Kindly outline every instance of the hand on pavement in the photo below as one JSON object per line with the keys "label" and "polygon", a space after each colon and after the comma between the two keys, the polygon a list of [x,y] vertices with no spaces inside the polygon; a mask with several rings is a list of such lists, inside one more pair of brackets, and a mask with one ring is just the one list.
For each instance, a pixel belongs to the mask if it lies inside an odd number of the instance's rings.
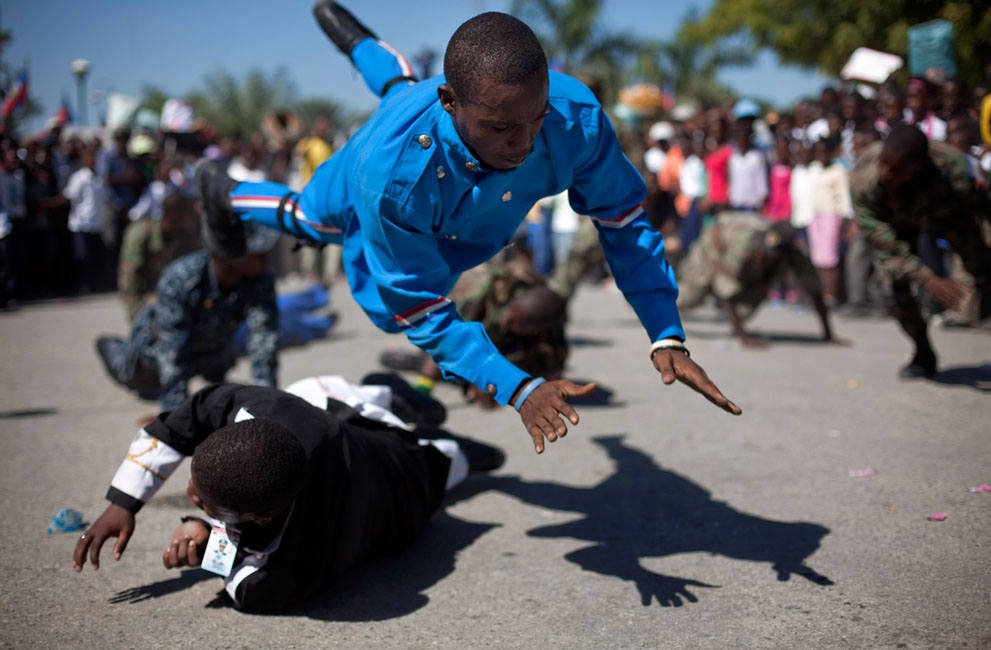
{"label": "hand on pavement", "polygon": [[101,548],[105,540],[110,537],[117,537],[113,550],[113,555],[116,560],[120,559],[135,528],[135,518],[134,514],[115,504],[110,504],[104,512],[81,536],[78,540],[73,553],[73,566],[77,572],[81,571],[86,562],[87,550],[94,570],[99,568],[99,556]]}

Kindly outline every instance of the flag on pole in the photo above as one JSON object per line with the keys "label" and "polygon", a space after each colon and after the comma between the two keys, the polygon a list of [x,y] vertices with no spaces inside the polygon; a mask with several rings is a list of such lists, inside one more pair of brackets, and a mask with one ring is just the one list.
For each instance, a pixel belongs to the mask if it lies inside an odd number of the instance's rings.
{"label": "flag on pole", "polygon": [[25,102],[28,96],[28,78],[26,69],[22,69],[7,96],[0,110],[0,117],[6,118],[15,110]]}
{"label": "flag on pole", "polygon": [[56,113],[55,118],[56,122],[61,125],[72,124],[72,116],[69,107],[68,101],[64,95],[62,97],[61,103]]}

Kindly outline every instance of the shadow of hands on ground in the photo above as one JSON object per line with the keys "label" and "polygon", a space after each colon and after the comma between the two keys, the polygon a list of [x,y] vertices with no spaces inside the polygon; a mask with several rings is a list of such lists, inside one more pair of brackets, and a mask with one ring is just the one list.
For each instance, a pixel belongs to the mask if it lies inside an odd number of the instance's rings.
{"label": "shadow of hands on ground", "polygon": [[153,598],[157,598],[186,589],[201,581],[219,577],[215,574],[199,569],[189,569],[183,571],[176,577],[146,585],[122,590],[107,600],[112,604],[136,604]]}
{"label": "shadow of hands on ground", "polygon": [[570,381],[582,385],[594,382],[596,383],[596,389],[589,395],[582,397],[570,397],[567,401],[571,404],[576,406],[591,407],[601,407],[614,408],[623,406],[626,402],[613,401],[615,391],[609,387],[602,384],[592,379],[565,377]]}
{"label": "shadow of hands on ground", "polygon": [[991,392],[991,364],[984,364],[980,366],[946,368],[930,378],[931,381],[942,384],[967,386],[983,392]]}
{"label": "shadow of hands on ground", "polygon": [[623,444],[623,436],[605,436],[592,439],[616,462],[616,472],[598,484],[584,489],[548,483],[527,483],[515,477],[489,477],[489,486],[538,507],[585,514],[584,518],[564,524],[536,528],[527,533],[535,537],[567,537],[595,543],[565,556],[583,569],[633,582],[645,607],[655,601],[662,606],[679,606],[699,599],[689,588],[716,587],[699,581],[654,573],[642,567],[640,559],[703,551],[745,561],[770,563],[779,580],[787,580],[795,573],[822,587],[834,583],[805,564],[829,529],[813,523],[771,521],[737,511],[722,502],[712,500],[708,491],[686,478],[658,466],[648,455]]}

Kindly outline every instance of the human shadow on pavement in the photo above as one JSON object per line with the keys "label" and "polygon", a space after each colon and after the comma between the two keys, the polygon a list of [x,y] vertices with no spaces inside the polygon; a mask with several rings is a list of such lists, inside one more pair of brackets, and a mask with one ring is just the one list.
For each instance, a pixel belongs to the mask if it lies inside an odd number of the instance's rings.
{"label": "human shadow on pavement", "polygon": [[[325,592],[274,614],[286,616],[300,616],[329,621],[376,621],[399,617],[414,612],[428,603],[430,599],[424,592],[453,571],[457,554],[498,524],[466,522],[440,511],[433,519],[423,534],[411,548],[397,556],[355,568],[344,575]],[[108,599],[110,604],[134,604],[168,595],[188,588],[204,580],[215,579],[220,583],[218,575],[199,569],[189,569],[181,572],[177,577],[123,590]],[[232,605],[229,597],[221,590],[213,600],[203,604],[205,608],[222,608]],[[469,498],[483,489],[470,486],[466,491],[455,492],[455,498]]]}
{"label": "human shadow on pavement", "polygon": [[353,569],[336,582],[323,594],[278,613],[282,615],[303,616],[318,620],[359,622],[387,620],[409,614],[428,604],[429,598],[424,592],[454,571],[457,554],[498,524],[469,522],[453,517],[442,510],[435,515],[424,532],[413,546],[402,554]]}
{"label": "human shadow on pavement", "polygon": [[25,409],[5,411],[0,411],[0,419],[13,419],[37,417],[55,415],[59,412],[57,408],[43,407],[39,408]]}
{"label": "human shadow on pavement", "polygon": [[142,586],[124,589],[108,599],[110,604],[136,604],[153,598],[157,598],[186,589],[201,581],[219,577],[215,574],[199,569],[189,569],[183,571],[176,577]]}
{"label": "human shadow on pavement", "polygon": [[598,338],[583,336],[567,336],[567,344],[572,347],[610,347],[615,345],[615,341],[613,339],[603,338]]}
{"label": "human shadow on pavement", "polygon": [[727,504],[712,499],[708,491],[675,472],[659,467],[651,457],[624,444],[622,435],[596,437],[592,440],[606,451],[617,466],[613,474],[593,487],[573,487],[550,483],[522,481],[516,477],[487,477],[488,487],[542,508],[585,514],[582,519],[559,525],[545,526],[528,531],[529,536],[586,540],[595,543],[564,556],[580,568],[633,582],[645,607],[655,601],[662,606],[679,606],[699,599],[689,588],[717,587],[690,578],[662,575],[642,568],[640,559],[694,552],[717,554],[734,559],[769,563],[781,582],[795,574],[823,587],[834,582],[804,564],[830,530],[820,525],[802,522],[779,522],[736,511]]}
{"label": "human shadow on pavement", "polygon": [[[802,345],[824,345],[825,343],[821,335],[817,335],[772,331],[762,331],[758,329],[748,329],[748,334],[775,344],[787,344],[792,343]],[[689,330],[688,334],[691,339],[735,341],[735,338],[729,330],[719,332]]]}
{"label": "human shadow on pavement", "polygon": [[985,364],[979,366],[946,368],[929,379],[937,383],[948,385],[957,385],[968,386],[982,392],[991,392],[991,365]]}

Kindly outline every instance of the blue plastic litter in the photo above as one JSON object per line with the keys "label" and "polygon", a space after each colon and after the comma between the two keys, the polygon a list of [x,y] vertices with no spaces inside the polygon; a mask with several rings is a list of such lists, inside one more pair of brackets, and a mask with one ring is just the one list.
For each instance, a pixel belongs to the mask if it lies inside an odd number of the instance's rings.
{"label": "blue plastic litter", "polygon": [[51,522],[48,528],[48,534],[76,531],[84,528],[83,516],[80,512],[70,508],[65,508],[60,510],[51,518]]}

